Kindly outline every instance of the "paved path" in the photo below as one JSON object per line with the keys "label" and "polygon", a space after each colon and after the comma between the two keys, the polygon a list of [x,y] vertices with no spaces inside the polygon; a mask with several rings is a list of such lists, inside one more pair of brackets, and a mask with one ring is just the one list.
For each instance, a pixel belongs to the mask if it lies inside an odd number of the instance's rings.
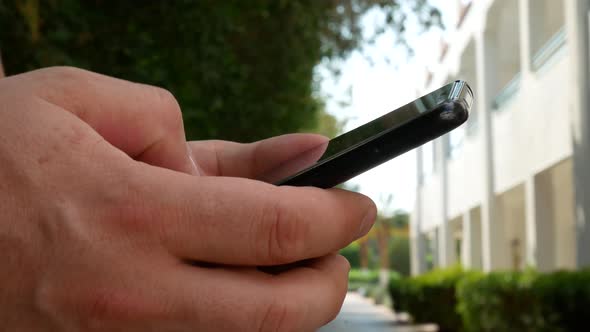
{"label": "paved path", "polygon": [[433,331],[433,326],[425,326],[417,327],[413,326],[396,324],[395,316],[387,307],[374,305],[372,301],[363,297],[357,293],[348,293],[341,311],[337,318],[332,322],[317,332],[346,332],[350,331],[377,332],[406,332]]}

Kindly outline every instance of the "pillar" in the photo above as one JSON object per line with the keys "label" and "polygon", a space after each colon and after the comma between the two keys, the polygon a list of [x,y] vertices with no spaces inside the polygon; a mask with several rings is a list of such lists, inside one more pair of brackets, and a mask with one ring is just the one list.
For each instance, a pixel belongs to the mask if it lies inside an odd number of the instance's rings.
{"label": "pillar", "polygon": [[529,177],[525,182],[525,197],[526,249],[526,261],[527,265],[534,266],[540,271],[547,272],[555,268],[555,244],[553,230],[553,218],[550,176],[549,174],[539,174],[541,175]]}
{"label": "pillar", "polygon": [[469,210],[463,214],[462,223],[463,224],[462,233],[463,242],[462,245],[462,262],[463,267],[471,269],[481,269],[481,221],[479,216],[474,213],[480,209],[475,209],[473,210]]}
{"label": "pillar", "polygon": [[453,264],[456,260],[455,256],[453,232],[448,215],[448,192],[447,155],[448,135],[446,135],[435,141],[436,157],[440,159],[439,166],[440,164],[441,186],[441,191],[440,196],[442,199],[441,209],[440,213],[442,222],[439,228],[438,235],[438,259],[439,267],[447,267]]}
{"label": "pillar", "polygon": [[565,5],[567,39],[570,52],[570,81],[566,83],[571,90],[570,102],[574,172],[573,176],[574,190],[574,203],[576,243],[576,266],[580,268],[590,266],[590,175],[588,171],[590,167],[590,77],[588,61],[590,61],[589,46],[589,33],[588,16],[590,4],[587,0],[566,0]]}
{"label": "pillar", "polygon": [[495,197],[494,188],[495,185],[493,163],[493,149],[491,105],[493,84],[489,84],[495,79],[495,70],[493,61],[494,53],[494,46],[485,36],[485,31],[481,31],[476,38],[476,62],[478,87],[479,91],[475,92],[477,105],[478,109],[481,113],[482,143],[482,149],[484,157],[484,167],[481,174],[484,178],[484,191],[481,209],[481,217],[482,257],[482,267],[484,271],[490,271],[504,265],[503,259],[506,248],[502,245],[502,231],[501,224],[496,217]]}
{"label": "pillar", "polygon": [[426,254],[424,237],[421,230],[422,218],[422,197],[421,192],[423,184],[423,177],[422,172],[423,168],[422,153],[422,149],[418,148],[416,151],[417,165],[417,180],[416,199],[414,212],[411,219],[410,230],[410,255],[411,271],[412,275],[418,275],[424,273],[426,270],[426,264],[425,259]]}

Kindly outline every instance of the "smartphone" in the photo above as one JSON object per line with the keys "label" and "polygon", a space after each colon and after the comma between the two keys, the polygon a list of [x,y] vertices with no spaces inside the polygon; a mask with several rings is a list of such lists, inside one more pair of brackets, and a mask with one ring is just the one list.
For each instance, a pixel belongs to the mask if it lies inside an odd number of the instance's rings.
{"label": "smartphone", "polygon": [[418,99],[357,128],[330,140],[322,145],[302,153],[265,174],[259,179],[278,185],[303,186],[313,186],[321,188],[332,188],[366,171],[451,131],[465,122],[473,102],[473,92],[466,82],[459,80],[448,84]]}

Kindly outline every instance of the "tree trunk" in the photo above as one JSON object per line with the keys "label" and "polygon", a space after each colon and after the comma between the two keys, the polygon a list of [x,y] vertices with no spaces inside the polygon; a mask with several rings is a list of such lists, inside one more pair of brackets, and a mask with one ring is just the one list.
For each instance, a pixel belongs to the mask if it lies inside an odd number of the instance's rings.
{"label": "tree trunk", "polygon": [[389,252],[388,247],[390,236],[390,230],[388,225],[382,222],[378,227],[377,234],[378,248],[379,246],[380,268],[383,269],[389,269],[390,265],[389,260]]}
{"label": "tree trunk", "polygon": [[384,221],[378,225],[377,234],[377,239],[379,250],[380,267],[379,272],[379,282],[381,286],[386,287],[388,283],[389,277],[389,269],[390,265],[389,260],[389,252],[388,247],[390,236],[390,231],[389,226]]}
{"label": "tree trunk", "polygon": [[360,265],[362,270],[364,271],[368,271],[369,265],[369,256],[368,239],[364,238],[359,240],[359,245]]}

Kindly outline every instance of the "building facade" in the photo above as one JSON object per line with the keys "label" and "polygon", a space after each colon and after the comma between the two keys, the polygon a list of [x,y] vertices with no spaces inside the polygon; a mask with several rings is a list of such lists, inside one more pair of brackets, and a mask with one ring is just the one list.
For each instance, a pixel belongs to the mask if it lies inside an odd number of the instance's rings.
{"label": "building facade", "polygon": [[468,122],[460,128],[418,149],[417,156],[418,174],[416,204],[411,221],[411,257],[413,274],[419,274],[435,267],[445,267],[460,262],[465,267],[485,270],[520,269],[531,265],[542,271],[590,266],[590,109],[589,38],[590,0],[458,0],[460,14],[455,29],[449,33],[441,55],[432,66],[422,93],[426,93],[452,80],[463,79],[470,83],[475,93],[475,102]]}

